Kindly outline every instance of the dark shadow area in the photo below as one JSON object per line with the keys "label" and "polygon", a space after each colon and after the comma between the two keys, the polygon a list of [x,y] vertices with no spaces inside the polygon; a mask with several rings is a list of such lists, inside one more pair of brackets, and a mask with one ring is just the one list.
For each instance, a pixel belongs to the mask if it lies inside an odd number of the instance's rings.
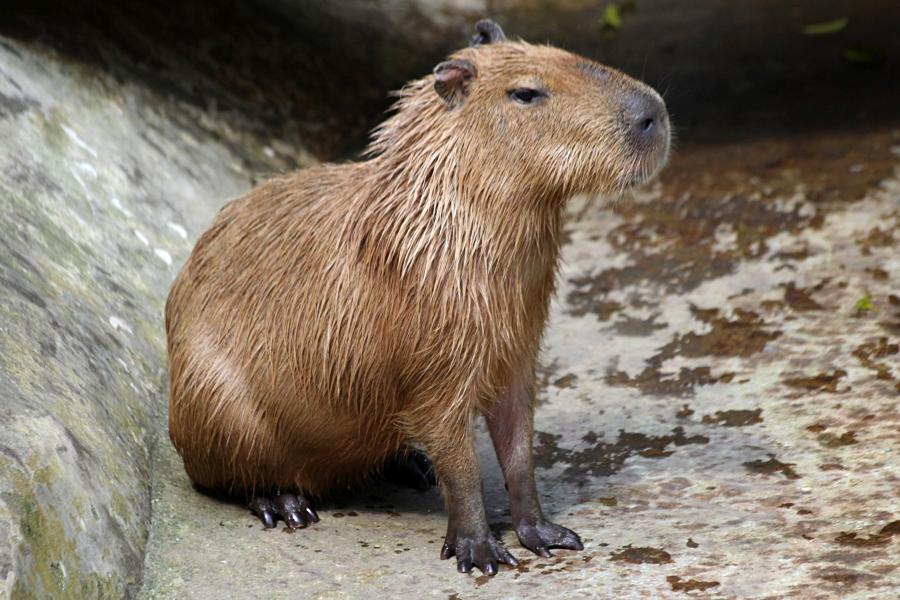
{"label": "dark shadow area", "polygon": [[[306,2],[198,1],[124,0],[120,2],[77,0],[70,2],[40,2],[0,11],[0,35],[49,48],[75,61],[100,67],[122,81],[146,86],[159,93],[191,103],[251,133],[280,140],[292,145],[301,142],[320,159],[342,158],[357,151],[389,102],[386,92],[400,87],[411,74],[429,71],[432,60],[411,46],[410,37],[395,30],[377,9],[357,10],[352,25],[344,22],[341,12],[331,13],[331,3]],[[418,36],[447,39],[429,28],[429,22],[408,11],[402,17]],[[431,49],[432,56],[439,56],[443,50]]]}
{"label": "dark shadow area", "polygon": [[[322,160],[351,157],[364,145],[368,130],[380,121],[390,101],[387,92],[426,72],[449,51],[466,43],[474,19],[484,16],[473,3],[446,3],[282,0],[236,0],[217,2],[119,1],[78,0],[67,2],[43,2],[4,9],[0,15],[0,35],[49,47],[77,61],[99,65],[122,81],[135,82],[205,109],[262,138],[302,143]],[[882,129],[900,121],[900,4],[894,0],[849,1],[809,0],[789,6],[775,0],[734,3],[728,0],[640,0],[624,3],[618,31],[601,25],[606,1],[496,0],[486,3],[487,11],[514,37],[566,47],[645,79],[665,94],[682,143],[723,142],[825,130]],[[817,35],[803,33],[806,25],[847,18],[839,31]]]}
{"label": "dark shadow area", "polygon": [[[743,137],[773,136],[817,130],[883,128],[889,123],[900,123],[900,3],[889,0],[850,1],[846,0],[808,0],[796,3],[762,0],[735,2],[728,0],[639,0],[621,3],[621,29],[603,31],[600,22],[606,2],[558,2],[538,0],[529,2],[501,2],[511,6],[507,20],[507,29],[534,42],[546,40],[615,66],[654,85],[665,96],[682,141],[731,141]],[[805,27],[841,19],[847,22],[834,32],[815,35],[803,32]],[[555,4],[565,8],[551,10]]]}
{"label": "dark shadow area", "polygon": [[[403,514],[440,512],[444,510],[444,504],[439,488],[435,485],[427,489],[416,489],[377,477],[373,477],[353,488],[321,498],[313,499],[312,504],[317,511],[338,511],[340,519],[344,516],[357,516],[358,512],[383,512],[391,516],[399,516]],[[248,505],[248,501],[242,495],[231,495],[215,490],[208,489],[191,482],[191,489],[218,503],[240,507],[247,512],[248,523],[253,523],[262,527],[262,523]],[[283,520],[278,520],[276,527],[281,528],[285,527]]]}

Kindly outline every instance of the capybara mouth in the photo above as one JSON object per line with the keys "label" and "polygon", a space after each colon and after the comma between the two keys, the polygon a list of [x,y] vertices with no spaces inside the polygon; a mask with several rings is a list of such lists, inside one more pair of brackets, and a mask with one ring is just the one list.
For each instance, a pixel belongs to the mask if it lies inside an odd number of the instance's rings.
{"label": "capybara mouth", "polygon": [[670,145],[669,133],[667,132],[664,140],[660,140],[658,147],[652,148],[642,152],[626,171],[624,179],[626,188],[633,188],[641,185],[655,178],[662,170],[665,166],[668,160]]}

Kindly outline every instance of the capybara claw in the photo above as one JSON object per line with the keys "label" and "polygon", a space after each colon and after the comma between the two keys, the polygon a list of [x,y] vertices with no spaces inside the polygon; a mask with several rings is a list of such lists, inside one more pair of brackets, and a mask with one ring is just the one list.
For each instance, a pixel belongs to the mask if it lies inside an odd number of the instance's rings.
{"label": "capybara claw", "polygon": [[453,556],[457,556],[457,570],[461,573],[470,573],[475,566],[486,575],[493,576],[498,572],[499,564],[503,563],[514,567],[518,562],[508,551],[502,543],[492,534],[488,533],[487,535],[469,536],[448,536],[441,550],[441,559],[447,559]]}
{"label": "capybara claw", "polygon": [[260,515],[260,517],[263,522],[265,528],[275,528],[275,519],[273,514],[269,511],[263,511]]}
{"label": "capybara claw", "polygon": [[249,503],[249,507],[260,519],[266,528],[274,528],[279,519],[283,520],[287,527],[291,529],[297,529],[304,528],[311,524],[319,521],[319,517],[308,499],[301,495],[296,495],[289,493],[281,493],[272,498],[262,495],[254,497]]}
{"label": "capybara claw", "polygon": [[318,522],[320,519],[317,513],[314,508],[309,504],[305,509],[308,519],[314,523]]}
{"label": "capybara claw", "polygon": [[249,502],[248,506],[252,512],[258,516],[262,522],[265,528],[270,529],[275,527],[276,523],[276,511],[275,506],[271,499],[265,496],[256,496]]}
{"label": "capybara claw", "polygon": [[519,524],[516,528],[516,532],[521,544],[528,549],[544,558],[551,557],[550,548],[557,548],[575,550],[579,551],[583,549],[583,544],[578,534],[566,528],[542,519],[537,521]]}

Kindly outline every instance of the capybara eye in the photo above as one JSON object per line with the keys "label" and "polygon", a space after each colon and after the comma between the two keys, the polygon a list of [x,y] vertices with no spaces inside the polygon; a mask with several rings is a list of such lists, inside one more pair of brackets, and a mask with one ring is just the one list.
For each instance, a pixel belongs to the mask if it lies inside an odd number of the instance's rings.
{"label": "capybara eye", "polygon": [[546,95],[542,91],[529,88],[518,88],[509,92],[509,97],[513,100],[521,104],[531,104]]}

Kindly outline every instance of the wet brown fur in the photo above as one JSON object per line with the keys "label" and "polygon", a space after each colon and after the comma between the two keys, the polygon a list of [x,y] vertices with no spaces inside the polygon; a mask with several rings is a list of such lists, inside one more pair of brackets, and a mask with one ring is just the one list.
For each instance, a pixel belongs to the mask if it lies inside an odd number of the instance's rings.
{"label": "wet brown fur", "polygon": [[[453,56],[474,63],[478,73],[462,103],[449,107],[433,89],[433,75],[409,84],[399,95],[395,114],[376,130],[366,161],[318,166],[269,181],[227,205],[200,239],[176,280],[165,309],[171,374],[170,435],[192,480],[203,487],[235,493],[289,489],[317,497],[361,481],[408,441],[424,444],[438,471],[476,471],[469,450],[474,418],[490,412],[497,396],[532,387],[534,368],[554,286],[565,200],[579,193],[613,193],[647,177],[661,164],[630,148],[623,137],[620,98],[628,90],[656,93],[622,74],[553,47],[510,42],[464,49]],[[546,87],[552,96],[540,105],[525,108],[509,100],[508,91],[521,85]]]}

